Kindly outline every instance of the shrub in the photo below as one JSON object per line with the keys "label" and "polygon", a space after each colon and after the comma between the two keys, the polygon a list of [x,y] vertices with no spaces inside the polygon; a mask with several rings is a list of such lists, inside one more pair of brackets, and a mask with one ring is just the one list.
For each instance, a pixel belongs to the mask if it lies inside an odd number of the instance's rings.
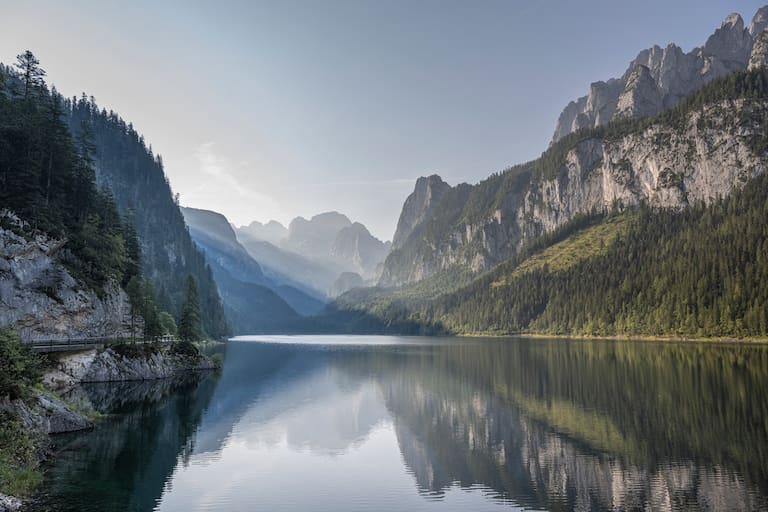
{"label": "shrub", "polygon": [[185,356],[192,357],[198,357],[200,354],[199,350],[192,342],[186,341],[180,341],[173,344],[171,350],[173,353]]}
{"label": "shrub", "polygon": [[26,397],[31,387],[38,383],[42,376],[42,368],[41,359],[27,346],[22,344],[18,336],[11,327],[0,328],[0,397],[7,396],[13,399]]}

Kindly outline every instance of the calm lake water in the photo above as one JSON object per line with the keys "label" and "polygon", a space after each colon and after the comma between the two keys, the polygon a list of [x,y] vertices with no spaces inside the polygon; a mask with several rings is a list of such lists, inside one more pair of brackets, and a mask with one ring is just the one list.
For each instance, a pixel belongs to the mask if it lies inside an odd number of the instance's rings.
{"label": "calm lake water", "polygon": [[109,414],[95,431],[56,438],[60,452],[48,475],[40,510],[73,511],[406,511],[561,510],[768,510],[768,347],[761,345],[507,339],[459,339],[337,336],[261,337],[239,338],[224,347],[224,369],[219,373],[158,382],[91,385],[74,391],[71,397]]}

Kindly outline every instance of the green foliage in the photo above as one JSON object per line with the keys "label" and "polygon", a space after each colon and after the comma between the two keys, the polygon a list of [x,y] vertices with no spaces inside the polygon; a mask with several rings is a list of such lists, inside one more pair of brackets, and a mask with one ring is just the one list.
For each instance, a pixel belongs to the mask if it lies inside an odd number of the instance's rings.
{"label": "green foliage", "polygon": [[[121,283],[132,263],[125,249],[124,226],[118,215],[114,201],[109,193],[98,190],[88,142],[85,137],[75,144],[64,119],[67,104],[55,90],[49,92],[43,79],[44,74],[33,54],[26,52],[19,57],[20,75],[5,67],[0,67],[8,94],[0,94],[0,207],[13,211],[29,224],[27,235],[42,232],[67,241],[64,261],[76,277],[99,293],[111,278]],[[23,93],[13,93],[21,88]]]}
{"label": "green foliage", "polygon": [[109,189],[119,210],[133,225],[125,234],[125,249],[129,256],[138,254],[141,246],[141,262],[134,256],[126,266],[124,284],[140,269],[145,277],[155,285],[158,309],[172,313],[175,319],[180,319],[185,295],[187,274],[192,274],[197,282],[201,307],[201,321],[205,332],[217,338],[228,334],[229,330],[216,284],[203,254],[193,243],[164,171],[162,158],[155,154],[135,128],[112,111],[99,108],[94,99],[84,96],[63,101],[66,120],[75,138],[90,139],[93,162],[97,172],[99,184]]}
{"label": "green foliage", "polygon": [[200,305],[197,285],[191,274],[187,278],[185,299],[182,311],[178,330],[181,340],[189,342],[202,340],[204,336],[202,331],[200,319]]}
{"label": "green foliage", "polygon": [[42,481],[42,475],[38,468],[38,460],[37,453],[39,449],[38,445],[18,419],[6,411],[0,411],[0,493],[24,497],[30,495]]}
{"label": "green foliage", "polygon": [[199,349],[190,341],[183,340],[172,344],[171,350],[173,353],[187,357],[199,357],[200,353]]}
{"label": "green foliage", "polygon": [[162,335],[176,335],[178,331],[176,323],[172,315],[165,311],[161,311],[158,315],[158,320],[160,324],[162,331]]}
{"label": "green foliage", "polygon": [[21,343],[16,333],[10,327],[0,328],[0,397],[8,397],[12,399],[28,397],[30,388],[40,381],[42,374],[42,366],[39,357],[28,347]]}
{"label": "green foliage", "polygon": [[[407,318],[418,319],[426,324],[460,333],[492,332],[497,333],[535,332],[558,334],[759,337],[768,335],[768,288],[760,285],[768,280],[768,175],[754,178],[741,190],[708,206],[699,204],[682,211],[660,210],[643,207],[638,212],[609,217],[600,224],[578,231],[569,238],[502,265],[463,288],[430,301],[410,305]],[[589,250],[583,245],[587,240],[594,246]]]}

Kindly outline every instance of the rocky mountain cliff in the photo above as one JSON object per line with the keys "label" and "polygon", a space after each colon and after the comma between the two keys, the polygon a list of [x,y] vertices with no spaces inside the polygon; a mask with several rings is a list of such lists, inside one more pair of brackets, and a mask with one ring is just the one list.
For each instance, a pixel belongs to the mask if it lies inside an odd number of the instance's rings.
{"label": "rocky mountain cliff", "polygon": [[0,215],[0,274],[0,326],[12,325],[24,341],[108,336],[113,337],[131,337],[130,304],[126,294],[117,283],[110,283],[102,290],[89,289],[75,279],[65,265],[64,261],[71,257],[64,248],[64,242],[39,234],[32,237],[24,237],[17,233],[23,222],[12,214],[3,211]]}
{"label": "rocky mountain cliff", "polygon": [[[758,10],[749,26],[745,28],[743,19],[738,13],[730,14],[704,44],[686,53],[678,46],[670,44],[664,48],[657,46],[641,51],[632,61],[622,77],[592,83],[588,94],[568,104],[558,118],[552,141],[556,142],[566,135],[579,129],[601,126],[616,118],[650,116],[672,107],[682,98],[714,79],[748,67],[752,61],[759,62],[761,56],[765,57],[765,41],[757,42],[768,25],[768,5]],[[757,55],[752,56],[753,49]]]}
{"label": "rocky mountain cliff", "polygon": [[417,226],[428,216],[450,186],[442,180],[440,176],[434,174],[428,177],[420,177],[417,181],[413,193],[407,197],[400,216],[392,242],[392,248],[397,249],[403,246],[408,238]]}
{"label": "rocky mountain cliff", "polygon": [[356,273],[370,278],[376,274],[377,268],[384,260],[389,252],[391,244],[382,242],[373,236],[363,224],[356,222],[339,231],[334,240],[330,252],[331,257],[340,262],[344,262],[351,266]]}
{"label": "rocky mountain cliff", "polygon": [[[386,259],[380,285],[391,286],[413,282],[456,266],[482,271],[515,255],[524,242],[555,229],[580,214],[647,203],[659,207],[680,208],[696,201],[707,202],[719,196],[724,196],[766,170],[768,162],[764,135],[768,129],[768,100],[761,96],[768,78],[764,67],[754,71],[736,73],[715,81],[688,97],[672,110],[652,119],[616,121],[604,127],[576,132],[554,144],[537,160],[511,168],[474,186],[463,185],[450,189],[418,226],[420,236],[412,236]],[[636,80],[645,80],[641,70]]]}

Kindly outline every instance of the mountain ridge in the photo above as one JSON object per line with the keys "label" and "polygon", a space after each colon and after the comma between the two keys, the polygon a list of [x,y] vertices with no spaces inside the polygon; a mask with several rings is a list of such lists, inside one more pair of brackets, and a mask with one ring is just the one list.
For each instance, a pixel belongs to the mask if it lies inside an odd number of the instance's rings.
{"label": "mountain ridge", "polygon": [[[686,53],[673,42],[663,48],[657,45],[639,52],[621,77],[591,83],[588,94],[568,103],[558,118],[551,143],[555,143],[566,135],[578,129],[601,126],[618,116],[642,117],[655,114],[672,107],[681,99],[711,80],[748,67],[751,52],[758,37],[768,26],[768,6],[764,6],[755,13],[749,26],[745,28],[743,18],[737,13],[729,14],[721,24],[701,47],[697,47]],[[638,66],[644,66],[648,71],[642,92],[637,92],[637,82],[632,80]],[[628,106],[626,99],[633,94],[643,97],[643,105]],[[618,108],[622,95],[625,99],[624,109]]]}

